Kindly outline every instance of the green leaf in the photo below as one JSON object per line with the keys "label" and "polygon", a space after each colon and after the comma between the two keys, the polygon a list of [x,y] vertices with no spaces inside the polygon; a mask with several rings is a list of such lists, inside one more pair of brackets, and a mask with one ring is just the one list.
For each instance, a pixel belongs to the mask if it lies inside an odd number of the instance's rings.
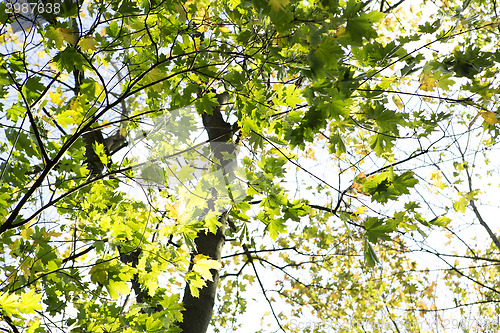
{"label": "green leaf", "polygon": [[414,175],[414,172],[410,171],[407,171],[399,175],[396,175],[393,181],[393,184],[395,189],[399,195],[402,194],[409,194],[409,189],[414,187],[418,182]]}
{"label": "green leaf", "polygon": [[27,80],[25,84],[22,88],[22,91],[27,100],[30,104],[38,98],[43,90],[45,89],[45,85],[41,83],[41,77],[32,77]]}
{"label": "green leaf", "polygon": [[372,201],[376,201],[380,203],[385,203],[389,200],[397,200],[401,195],[409,193],[409,189],[414,187],[419,182],[415,178],[413,172],[407,171],[399,175],[394,174],[392,170],[390,170],[377,175],[376,175],[364,180],[363,184],[366,192],[372,196]]}
{"label": "green leaf", "polygon": [[381,156],[385,154],[386,153],[390,153],[394,144],[395,137],[394,139],[394,137],[383,134],[375,134],[371,136],[370,144],[370,148],[372,148],[377,155],[377,156]]}
{"label": "green leaf", "polygon": [[340,38],[341,42],[357,46],[363,45],[362,44],[363,39],[371,39],[376,37],[377,33],[373,27],[372,28],[373,23],[379,22],[384,17],[384,13],[373,11],[368,13],[362,13],[357,17],[348,20],[347,24],[346,29],[348,33],[348,37]]}
{"label": "green leaf", "polygon": [[106,285],[108,281],[108,274],[107,269],[104,265],[100,264],[102,265],[94,265],[91,269],[89,273],[92,281],[96,283],[98,283],[102,285]]}
{"label": "green leaf", "polygon": [[334,134],[330,136],[329,142],[330,144],[328,148],[330,153],[334,153],[339,157],[343,154],[347,152],[347,149],[345,144],[344,139],[340,134]]}
{"label": "green leaf", "polygon": [[199,114],[207,113],[208,114],[212,114],[213,112],[213,107],[217,106],[218,104],[217,98],[215,97],[215,93],[207,93],[202,96],[202,98],[196,100],[195,103],[196,108]]}
{"label": "green leaf", "polygon": [[374,250],[371,245],[366,238],[364,241],[364,249],[363,253],[364,253],[365,264],[369,267],[374,267],[378,262],[379,264],[379,260]]}
{"label": "green leaf", "polygon": [[48,25],[46,30],[45,37],[48,38],[48,45],[54,45],[57,49],[61,50],[66,43],[71,44],[75,42],[74,36],[71,30],[67,28],[55,28],[51,25]]}
{"label": "green leaf", "polygon": [[[10,129],[5,132],[7,138],[12,144],[16,143],[16,149],[20,150],[25,152],[28,157],[33,157],[40,156],[36,149],[35,150],[36,145],[34,141],[24,132],[20,132],[14,129]],[[21,110],[26,110],[24,109],[18,109]],[[10,109],[11,111],[14,109]]]}
{"label": "green leaf", "polygon": [[145,181],[163,185],[166,181],[165,172],[157,163],[146,163],[142,169],[141,170],[141,178]]}
{"label": "green leaf", "polygon": [[0,23],[1,25],[5,25],[6,24],[9,17],[8,13],[7,12],[6,4],[3,2],[1,3],[0,4]]}
{"label": "green leaf", "polygon": [[425,24],[421,25],[418,26],[418,28],[419,32],[424,33],[428,33],[430,34],[435,32],[441,25],[441,21],[442,20],[438,19],[437,20],[431,23],[432,22],[425,22]]}
{"label": "green leaf", "polygon": [[120,30],[120,28],[117,21],[115,20],[110,23],[110,25],[106,28],[108,34],[112,37],[117,38],[119,34]]}
{"label": "green leaf", "polygon": [[406,202],[404,206],[406,210],[411,211],[416,211],[414,210],[420,208],[420,204],[416,202],[412,201],[410,202]]}
{"label": "green leaf", "polygon": [[157,319],[154,319],[151,315],[146,321],[146,331],[148,332],[152,332],[160,330],[163,326],[163,324],[161,320]]}
{"label": "green leaf", "polygon": [[437,81],[437,87],[444,90],[449,90],[450,86],[454,85],[455,83],[455,81],[449,78],[452,77],[452,73],[448,73],[450,74],[445,74],[439,77]]}
{"label": "green leaf", "polygon": [[330,67],[331,66],[336,67],[338,63],[340,58],[343,57],[344,53],[340,45],[332,38],[326,38],[314,51],[313,56],[315,60],[314,66],[321,68],[326,66]]}
{"label": "green leaf", "polygon": [[164,296],[160,303],[165,309],[175,309],[182,310],[183,308],[179,303],[180,296],[177,294],[173,294],[169,296]]}
{"label": "green leaf", "polygon": [[392,238],[388,234],[396,230],[396,226],[393,224],[385,223],[384,220],[374,217],[368,217],[363,224],[366,229],[365,235],[368,240],[372,243],[377,243],[378,239],[386,241],[390,240]]}
{"label": "green leaf", "polygon": [[63,51],[59,52],[52,60],[57,63],[57,68],[62,71],[65,70],[71,72],[76,69],[83,70],[86,63],[85,59],[76,49],[72,47],[68,47]]}
{"label": "green leaf", "polygon": [[277,218],[272,218],[267,225],[267,229],[269,232],[272,239],[275,240],[278,236],[281,233],[285,232],[286,228],[285,221],[281,219]]}

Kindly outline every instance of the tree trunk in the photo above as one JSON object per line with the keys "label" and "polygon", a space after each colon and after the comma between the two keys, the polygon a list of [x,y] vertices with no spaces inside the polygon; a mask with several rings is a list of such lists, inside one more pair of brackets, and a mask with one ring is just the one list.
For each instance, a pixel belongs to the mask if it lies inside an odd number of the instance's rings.
{"label": "tree trunk", "polygon": [[[212,281],[206,281],[206,286],[199,291],[199,297],[197,298],[191,295],[190,288],[186,284],[183,300],[183,305],[185,309],[183,312],[183,320],[181,327],[184,333],[202,333],[206,332],[212,316],[219,279],[219,272],[216,270],[211,270],[212,274]],[[220,219],[222,226],[218,229],[216,234],[200,232],[195,241],[197,248],[197,253],[209,256],[213,259],[219,261],[221,257],[221,252],[224,242],[224,237],[225,225],[227,218],[227,214],[223,214],[223,218]]]}
{"label": "tree trunk", "polygon": [[[219,279],[219,272],[216,270],[212,270],[212,281],[206,281],[206,286],[199,291],[199,298],[196,298],[191,294],[189,286],[186,286],[183,300],[183,304],[185,308],[183,312],[183,323],[180,325],[184,333],[202,333],[206,332],[212,316]],[[234,146],[231,142],[233,132],[231,125],[224,120],[220,111],[221,105],[226,103],[229,96],[227,93],[217,95],[219,105],[213,108],[213,114],[203,114],[203,124],[208,133],[212,153],[217,169],[221,171],[227,182],[229,170],[226,167],[229,163],[235,161],[224,160],[225,153],[234,154]],[[208,256],[214,260],[220,261],[222,248],[224,243],[224,236],[225,228],[229,213],[227,211],[222,213],[219,219],[222,225],[218,230],[216,234],[200,231],[197,236],[195,243],[197,248],[196,253]],[[213,191],[214,196],[211,200],[213,202],[217,199],[215,191]],[[215,207],[210,202],[208,207]]]}

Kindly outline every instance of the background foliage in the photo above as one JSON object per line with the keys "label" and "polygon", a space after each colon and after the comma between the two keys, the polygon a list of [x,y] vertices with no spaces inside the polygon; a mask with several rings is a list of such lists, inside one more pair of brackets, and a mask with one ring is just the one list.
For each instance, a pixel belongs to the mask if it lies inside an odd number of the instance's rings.
{"label": "background foliage", "polygon": [[[4,332],[178,332],[183,315],[182,296],[185,287],[196,297],[218,268],[221,276],[212,322],[213,331],[272,331],[303,332],[424,331],[428,329],[492,331],[498,312],[498,226],[495,222],[497,186],[499,31],[496,1],[389,1],[192,0],[184,2],[154,0],[90,1],[64,1],[57,12],[8,13],[9,2],[0,2],[0,110],[0,172],[1,260],[0,307]],[[198,174],[194,163],[177,164],[179,155],[188,161],[210,161],[209,140],[196,138],[203,131],[202,114],[215,115],[221,107],[230,140],[239,150],[232,188],[214,184],[214,170]],[[194,251],[196,236],[218,232],[227,223],[221,263]],[[245,312],[262,319],[258,328],[242,319]],[[252,298],[268,307],[254,310]],[[229,94],[229,100],[220,107],[222,93]],[[211,207],[213,190],[217,192],[217,205]]]}

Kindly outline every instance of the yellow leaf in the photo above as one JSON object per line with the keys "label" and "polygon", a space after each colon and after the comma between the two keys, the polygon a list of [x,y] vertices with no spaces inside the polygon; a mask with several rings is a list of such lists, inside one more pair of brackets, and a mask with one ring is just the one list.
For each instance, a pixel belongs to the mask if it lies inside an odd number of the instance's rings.
{"label": "yellow leaf", "polygon": [[[159,69],[155,67],[148,72],[143,79],[145,84],[149,84],[157,81],[161,81],[165,76],[163,72]],[[159,83],[152,85],[152,89],[157,92],[161,90],[161,87],[160,83],[162,82],[157,82]]]}
{"label": "yellow leaf", "polygon": [[49,261],[47,265],[47,269],[51,271],[54,271],[60,268],[60,264],[59,266],[58,263],[54,260],[50,260],[52,261]]}
{"label": "yellow leaf", "polygon": [[51,102],[55,103],[57,106],[61,106],[63,102],[64,102],[66,98],[65,98],[59,88],[58,90],[57,88],[56,92],[50,92],[49,90],[49,95]]}
{"label": "yellow leaf", "polygon": [[43,231],[42,233],[44,238],[57,237],[62,235],[62,233],[60,232],[52,231],[48,231],[50,232]]}
{"label": "yellow leaf", "polygon": [[112,221],[110,216],[108,215],[103,215],[100,219],[100,224],[101,228],[105,231],[108,231],[111,227],[111,223]]}
{"label": "yellow leaf", "polygon": [[117,294],[121,294],[126,295],[130,293],[130,289],[126,282],[124,281],[119,281],[109,280],[109,284],[106,287],[108,291],[111,298],[115,300],[117,299],[119,295]]}
{"label": "yellow leaf", "polygon": [[169,212],[170,212],[169,216],[174,219],[177,220],[179,219],[178,211],[179,207],[179,204],[177,203],[173,205],[166,203],[165,205],[165,209]]}
{"label": "yellow leaf", "polygon": [[364,206],[360,206],[362,207],[357,207],[354,213],[358,215],[361,215],[365,213],[366,211],[366,207]]}
{"label": "yellow leaf", "polygon": [[37,329],[40,327],[40,322],[38,318],[36,318],[37,321],[31,320],[28,323],[29,327],[26,333],[32,333],[39,332],[41,331]]}
{"label": "yellow leaf", "polygon": [[10,294],[5,292],[1,295],[0,296],[0,309],[6,314],[10,316],[11,315],[18,314],[19,312],[18,308],[17,308],[19,297],[19,296],[14,294]]}
{"label": "yellow leaf", "polygon": [[16,315],[20,313],[32,313],[36,310],[41,310],[42,306],[37,303],[41,301],[42,295],[40,294],[35,294],[35,290],[31,289],[19,297],[19,295],[13,294],[3,293],[0,297],[0,309],[8,315]]}
{"label": "yellow leaf", "polygon": [[203,23],[209,23],[210,19],[208,8],[204,7],[200,7],[197,13],[195,18],[194,16],[194,20],[199,21]]}
{"label": "yellow leaf", "polygon": [[432,282],[432,284],[426,288],[424,292],[427,296],[431,296],[433,294],[435,286],[437,285],[436,282]]}
{"label": "yellow leaf", "polygon": [[98,45],[98,42],[92,37],[85,37],[80,40],[78,44],[84,52],[85,51],[89,51],[87,50],[95,51],[97,50],[96,45]]}
{"label": "yellow leaf", "polygon": [[338,28],[335,34],[336,39],[337,38],[345,35],[347,31],[345,26],[342,26]]}
{"label": "yellow leaf", "polygon": [[219,27],[218,29],[222,32],[230,32],[230,31],[229,27],[225,26],[223,27]]}
{"label": "yellow leaf", "polygon": [[496,116],[496,114],[495,112],[487,111],[485,112],[481,112],[481,115],[488,124],[493,125],[497,123],[499,123],[499,121]]}
{"label": "yellow leaf", "polygon": [[148,293],[151,297],[154,296],[155,293],[159,286],[157,277],[151,276],[153,274],[147,274],[145,280],[144,285],[147,287]]}
{"label": "yellow leaf", "polygon": [[313,160],[317,161],[316,157],[315,156],[315,150],[313,148],[309,148],[305,153],[306,157],[307,157]]}
{"label": "yellow leaf", "polygon": [[436,86],[436,80],[434,77],[433,73],[422,73],[420,76],[420,84],[421,84],[420,88],[424,91],[433,91]]}
{"label": "yellow leaf", "polygon": [[31,266],[30,262],[27,261],[29,260],[25,260],[20,266],[20,268],[26,278],[29,278],[31,275]]}
{"label": "yellow leaf", "polygon": [[392,99],[396,106],[399,110],[403,110],[404,106],[399,96],[393,96]]}
{"label": "yellow leaf", "polygon": [[217,230],[217,229],[221,224],[218,219],[218,217],[216,214],[212,214],[212,215],[205,219],[205,225],[208,229],[209,232],[216,234]]}
{"label": "yellow leaf", "polygon": [[34,232],[35,231],[29,228],[26,228],[21,231],[21,236],[26,240],[30,238],[30,237]]}
{"label": "yellow leaf", "polygon": [[284,6],[286,6],[289,2],[289,0],[269,0],[269,3],[273,11],[284,10]]}
{"label": "yellow leaf", "polygon": [[108,163],[108,157],[104,144],[96,142],[95,143],[93,146],[94,150],[102,163],[105,165],[109,164]]}
{"label": "yellow leaf", "polygon": [[199,289],[200,289],[206,285],[205,281],[198,276],[199,275],[194,274],[194,276],[191,276],[189,279],[189,284],[191,295],[197,298],[199,297]]}
{"label": "yellow leaf", "polygon": [[212,274],[210,271],[211,269],[215,269],[217,270],[221,268],[221,263],[206,256],[199,254],[193,258],[194,265],[193,267],[193,271],[198,273],[199,274],[206,280],[212,281]]}
{"label": "yellow leaf", "polygon": [[164,75],[162,71],[157,67],[155,67],[148,72],[145,77],[146,77],[149,82],[153,82],[159,80],[164,77]]}
{"label": "yellow leaf", "polygon": [[29,291],[21,295],[21,302],[18,306],[19,310],[23,313],[32,313],[36,310],[42,310],[42,306],[38,303],[42,300],[42,295],[40,294],[35,294],[35,290],[34,289],[30,289]]}
{"label": "yellow leaf", "polygon": [[56,119],[61,126],[65,128],[70,124],[79,124],[83,119],[85,115],[85,111],[82,106],[82,102],[78,99],[72,99],[70,102],[70,108],[61,112],[61,113],[56,115]]}

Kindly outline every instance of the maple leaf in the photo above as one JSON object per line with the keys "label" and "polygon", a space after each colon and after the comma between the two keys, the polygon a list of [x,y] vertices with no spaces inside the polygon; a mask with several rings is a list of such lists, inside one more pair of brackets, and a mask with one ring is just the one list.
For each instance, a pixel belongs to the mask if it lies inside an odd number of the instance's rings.
{"label": "maple leaf", "polygon": [[455,82],[455,81],[449,78],[452,77],[452,74],[450,73],[448,74],[443,75],[438,79],[437,83],[437,87],[444,90],[448,90]]}
{"label": "maple leaf", "polygon": [[194,272],[190,272],[186,275],[186,279],[188,282],[189,286],[192,296],[198,298],[199,296],[199,289],[204,288],[202,287],[206,286],[205,280],[202,279],[199,275]]}
{"label": "maple leaf", "polygon": [[80,39],[80,40],[78,44],[84,52],[85,51],[89,51],[87,50],[95,51],[97,50],[96,45],[98,45],[98,42],[92,37],[87,37]]}
{"label": "maple leaf", "polygon": [[42,306],[38,303],[40,302],[42,298],[42,294],[35,294],[35,289],[31,289],[21,295],[21,301],[19,305],[18,304],[18,309],[23,313],[32,313],[36,310],[41,310]]}
{"label": "maple leaf", "polygon": [[221,267],[221,263],[206,256],[199,254],[194,257],[193,262],[194,262],[193,271],[194,271],[201,275],[204,280],[207,280],[212,281],[213,277],[212,278],[212,273],[209,271],[212,269],[220,269]]}
{"label": "maple leaf", "polygon": [[53,28],[51,25],[46,32],[46,37],[54,42],[57,49],[62,49],[64,45],[64,42],[70,43],[74,43],[75,39],[70,29],[66,28]]}
{"label": "maple leaf", "polygon": [[111,298],[115,300],[118,298],[119,294],[121,294],[125,295],[129,293],[130,293],[130,289],[126,282],[127,281],[119,281],[109,280],[109,282],[106,286],[107,289]]}
{"label": "maple leaf", "polygon": [[14,294],[10,294],[6,292],[4,292],[0,297],[0,307],[5,314],[10,315],[16,314],[19,312],[17,307],[19,298],[19,296]]}
{"label": "maple leaf", "polygon": [[3,293],[0,297],[0,309],[8,315],[17,315],[20,313],[32,313],[36,310],[40,310],[43,308],[39,303],[42,297],[41,293],[36,295],[34,289],[30,289],[25,293],[20,296],[15,294]]}
{"label": "maple leaf", "polygon": [[219,220],[217,215],[213,215],[211,216],[205,220],[205,225],[208,229],[208,231],[215,234],[217,232],[218,226],[219,228],[221,224]]}

